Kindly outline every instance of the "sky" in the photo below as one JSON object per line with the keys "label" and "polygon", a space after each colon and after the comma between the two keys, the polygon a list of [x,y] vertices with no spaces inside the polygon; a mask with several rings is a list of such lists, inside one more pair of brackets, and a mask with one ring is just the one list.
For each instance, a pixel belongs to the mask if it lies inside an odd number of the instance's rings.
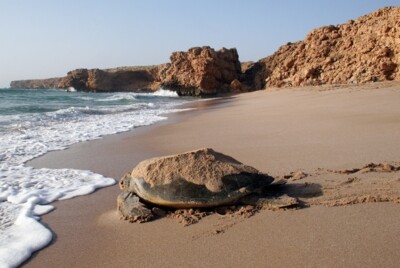
{"label": "sky", "polygon": [[78,68],[109,68],[121,66],[151,65],[169,62],[170,54],[174,51],[185,51],[192,47],[208,45],[216,49],[236,47],[241,61],[256,61],[273,53],[283,44],[303,40],[308,32],[315,28],[331,24],[336,25],[366,14],[385,6],[400,6],[400,0],[279,0],[200,0],[142,0],[138,1],[108,0],[70,0],[66,1],[42,0],[37,1],[25,0],[0,0],[0,87],[8,87],[11,80],[58,77],[66,75],[68,71]]}

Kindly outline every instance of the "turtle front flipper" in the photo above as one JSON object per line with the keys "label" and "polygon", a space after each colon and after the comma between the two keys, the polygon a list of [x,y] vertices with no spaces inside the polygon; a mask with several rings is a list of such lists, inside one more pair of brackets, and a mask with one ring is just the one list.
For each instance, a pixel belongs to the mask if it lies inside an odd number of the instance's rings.
{"label": "turtle front flipper", "polygon": [[118,196],[117,203],[117,208],[120,215],[122,219],[127,220],[130,222],[140,222],[140,223],[149,221],[153,219],[154,217],[151,210],[147,208],[144,204],[140,202],[139,197],[133,193],[129,192],[123,192]]}

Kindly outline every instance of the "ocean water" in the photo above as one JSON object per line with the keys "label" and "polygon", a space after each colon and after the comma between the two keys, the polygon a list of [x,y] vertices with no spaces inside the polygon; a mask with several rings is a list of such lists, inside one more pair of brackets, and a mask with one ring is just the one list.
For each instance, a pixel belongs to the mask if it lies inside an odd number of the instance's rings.
{"label": "ocean water", "polygon": [[98,188],[104,187],[117,183],[114,179],[105,177],[87,170],[59,169],[35,169],[24,165],[27,161],[53,150],[62,150],[75,143],[99,138],[106,135],[127,131],[140,126],[149,125],[166,118],[166,113],[181,111],[175,107],[191,100],[179,98],[174,92],[162,90],[152,93],[97,93],[67,92],[59,90],[30,90],[0,89],[0,267],[14,267],[19,265],[35,251],[45,246],[52,241],[52,233],[40,223],[40,216],[53,210],[52,202],[56,200],[63,200],[82,195],[90,194]]}

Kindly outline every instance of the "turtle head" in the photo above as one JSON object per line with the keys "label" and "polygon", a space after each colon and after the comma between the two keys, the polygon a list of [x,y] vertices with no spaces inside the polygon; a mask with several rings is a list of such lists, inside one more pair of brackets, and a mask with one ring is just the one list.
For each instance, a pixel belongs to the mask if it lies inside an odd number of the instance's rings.
{"label": "turtle head", "polygon": [[131,174],[129,173],[126,174],[121,178],[119,182],[119,186],[122,191],[128,192],[130,187]]}

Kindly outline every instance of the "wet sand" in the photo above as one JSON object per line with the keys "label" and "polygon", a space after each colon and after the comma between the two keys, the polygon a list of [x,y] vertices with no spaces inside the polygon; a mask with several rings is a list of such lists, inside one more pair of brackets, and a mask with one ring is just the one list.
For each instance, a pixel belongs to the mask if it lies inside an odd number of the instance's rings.
{"label": "wet sand", "polygon": [[369,163],[389,163],[395,168],[400,167],[400,85],[391,85],[377,89],[372,86],[348,88],[332,88],[261,91],[215,101],[197,103],[197,110],[171,115],[170,119],[154,126],[139,128],[129,132],[75,145],[67,150],[50,153],[29,163],[36,167],[87,169],[118,179],[142,160],[150,157],[177,153],[202,147],[211,147],[273,176],[283,176],[300,169],[309,176],[296,180],[290,178],[288,192],[309,202],[311,207],[298,210],[278,211],[263,210],[251,217],[211,215],[186,228],[172,219],[166,218],[143,224],[131,224],[119,220],[116,214],[116,197],[120,190],[115,186],[100,190],[91,195],[55,203],[57,210],[41,218],[55,234],[54,242],[26,263],[26,267],[200,267],[275,267],[279,266],[302,267],[399,267],[400,226],[400,170],[363,170],[350,173],[344,171],[363,167]]}

